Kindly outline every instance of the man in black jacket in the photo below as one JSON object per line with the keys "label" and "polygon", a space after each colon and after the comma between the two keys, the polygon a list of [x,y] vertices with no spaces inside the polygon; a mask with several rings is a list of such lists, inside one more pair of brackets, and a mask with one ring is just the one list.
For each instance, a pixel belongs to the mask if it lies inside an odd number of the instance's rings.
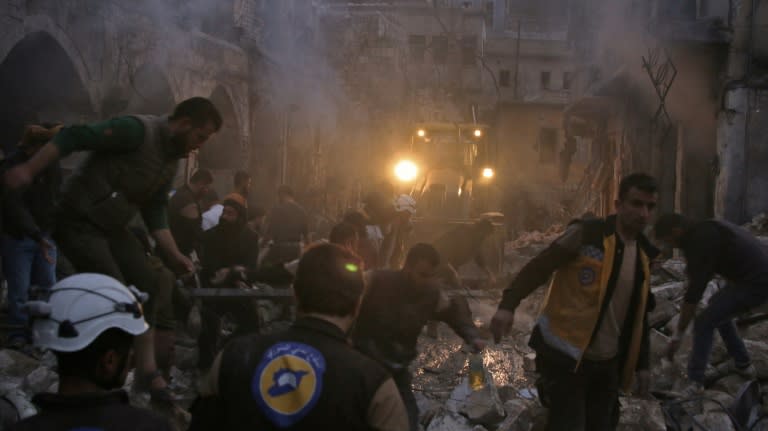
{"label": "man in black jacket", "polygon": [[639,391],[646,392],[649,384],[649,350],[647,312],[654,306],[650,288],[650,261],[659,253],[641,233],[649,222],[657,201],[657,186],[654,179],[644,174],[633,174],[623,179],[620,185],[615,216],[572,223],[562,236],[525,266],[505,291],[498,309],[491,322],[491,330],[498,341],[512,326],[514,311],[523,299],[552,277],[548,294],[530,340],[530,345],[536,350],[539,392],[542,402],[549,405],[549,430],[615,430],[619,419],[618,389],[629,390],[637,371]]}
{"label": "man in black jacket", "polygon": [[[56,281],[55,273],[57,257],[57,249],[51,235],[53,229],[55,204],[58,196],[62,175],[59,163],[53,163],[35,177],[29,187],[24,190],[8,190],[2,201],[2,210],[5,216],[4,234],[2,240],[3,269],[8,282],[9,324],[16,328],[11,330],[8,337],[8,343],[11,347],[20,348],[30,342],[30,335],[25,328],[28,321],[27,313],[22,310],[22,306],[29,298],[30,287],[35,286],[42,289],[50,288]],[[11,168],[27,161],[48,141],[57,133],[61,126],[47,124],[41,126],[33,125],[26,128],[17,152],[4,162],[4,168]]]}
{"label": "man in black jacket", "polygon": [[223,209],[219,224],[215,227],[205,232],[203,236],[202,249],[202,276],[206,282],[214,278],[221,278],[234,267],[243,267],[248,275],[256,272],[258,266],[259,246],[259,235],[247,226],[247,212],[244,199],[238,199],[234,193],[227,197],[222,203]]}
{"label": "man in black jacket", "polygon": [[[681,248],[686,259],[689,281],[676,332],[671,339],[667,353],[671,358],[679,348],[681,339],[693,317],[709,281],[717,274],[728,280],[726,286],[711,297],[706,308],[695,318],[692,349],[688,366],[689,384],[681,390],[683,398],[701,394],[705,382],[734,372],[751,379],[756,378],[756,370],[735,325],[734,318],[738,314],[768,302],[768,254],[765,246],[746,230],[724,221],[710,220],[697,222],[679,214],[665,214],[656,222],[655,231],[656,238],[672,247]],[[705,375],[712,347],[714,330],[719,333],[733,361],[724,362],[710,374]]]}
{"label": "man in black jacket", "polygon": [[408,368],[411,362],[416,358],[418,337],[428,320],[443,320],[477,352],[485,347],[485,341],[480,338],[467,303],[463,297],[447,297],[437,279],[436,271],[440,262],[440,257],[433,246],[421,243],[413,246],[408,252],[403,270],[376,270],[370,275],[369,284],[353,334],[353,341],[358,349],[386,366],[393,375],[408,412],[410,431],[418,430],[418,409],[411,387],[411,374]]}
{"label": "man in black jacket", "polygon": [[406,413],[392,378],[382,366],[354,349],[348,343],[346,335],[354,323],[364,290],[361,261],[350,252],[331,243],[310,248],[301,258],[294,286],[299,317],[290,329],[269,335],[250,335],[231,342],[216,359],[211,372],[200,387],[201,398],[193,405],[191,431],[216,429],[237,430],[362,430],[403,431],[407,425]]}

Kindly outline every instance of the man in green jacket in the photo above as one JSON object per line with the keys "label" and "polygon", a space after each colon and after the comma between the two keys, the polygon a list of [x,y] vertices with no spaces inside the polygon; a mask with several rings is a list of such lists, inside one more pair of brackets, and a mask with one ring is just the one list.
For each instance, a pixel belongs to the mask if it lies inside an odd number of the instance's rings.
{"label": "man in green jacket", "polygon": [[[65,184],[57,212],[56,238],[62,252],[73,264],[77,271],[106,274],[151,294],[145,312],[147,322],[154,327],[157,310],[169,306],[162,300],[171,296],[155,291],[154,272],[149,266],[141,243],[127,228],[130,221],[140,214],[160,249],[179,272],[191,272],[195,269],[191,261],[179,251],[168,226],[167,215],[168,194],[177,171],[178,161],[203,145],[222,125],[221,115],[213,104],[205,98],[196,97],[181,102],[170,116],[126,116],[95,124],[66,127],[28,161],[11,169],[5,176],[6,187],[16,188],[28,185],[37,173],[56,160],[77,151],[90,151],[88,155]],[[138,382],[155,397],[168,397],[167,385],[156,365],[154,354],[154,331],[150,330],[136,338],[136,361]]]}

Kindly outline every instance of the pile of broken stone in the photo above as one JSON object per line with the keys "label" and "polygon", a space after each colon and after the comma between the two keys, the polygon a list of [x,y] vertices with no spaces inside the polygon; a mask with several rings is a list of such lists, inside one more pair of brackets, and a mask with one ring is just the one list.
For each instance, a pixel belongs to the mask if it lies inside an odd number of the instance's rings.
{"label": "pile of broken stone", "polygon": [[[768,390],[768,385],[751,384],[737,375],[726,376],[712,383],[699,400],[684,400],[675,398],[674,393],[685,381],[685,366],[690,348],[690,337],[684,338],[684,344],[672,362],[663,357],[669,336],[676,325],[685,285],[685,262],[673,257],[653,269],[652,290],[657,304],[650,317],[652,352],[653,398],[638,398],[629,394],[621,397],[621,416],[619,430],[761,430],[768,431],[768,419],[760,420],[768,408],[768,397],[760,397],[760,392]],[[427,431],[529,431],[546,429],[546,410],[538,401],[535,386],[535,355],[526,344],[531,324],[526,331],[518,332],[513,340],[488,348],[510,357],[509,363],[519,363],[526,376],[503,385],[494,384],[492,375],[501,371],[487,372],[484,389],[475,391],[470,388],[466,376],[445,396],[438,396],[428,390],[417,392],[421,426]],[[48,352],[35,358],[13,350],[0,350],[0,431],[12,422],[35,413],[34,407],[30,402],[32,394],[56,390],[58,377],[55,371],[55,358]],[[768,311],[754,310],[736,320],[757,370],[759,381],[768,381]],[[177,364],[172,371],[173,390],[180,396],[182,408],[192,402],[196,393],[196,350],[193,343],[179,343],[176,347]],[[506,248],[507,262],[516,270],[551,242],[563,228],[559,226],[547,232],[528,235]],[[189,417],[181,410],[170,411],[151,404],[148,395],[131,393],[132,404],[162,411],[172,418],[178,429],[185,429]],[[746,226],[768,245],[768,216],[761,215]],[[726,350],[717,336],[711,362],[715,365],[729,359]],[[721,281],[713,280],[708,287],[702,304],[720,287]],[[732,408],[739,398],[746,399],[750,392],[756,392],[754,399],[737,409]],[[521,307],[535,310],[540,297],[524,301]],[[130,375],[125,386],[130,391],[131,381]],[[739,416],[746,418],[744,424],[738,424]],[[486,358],[487,369],[494,367]]]}

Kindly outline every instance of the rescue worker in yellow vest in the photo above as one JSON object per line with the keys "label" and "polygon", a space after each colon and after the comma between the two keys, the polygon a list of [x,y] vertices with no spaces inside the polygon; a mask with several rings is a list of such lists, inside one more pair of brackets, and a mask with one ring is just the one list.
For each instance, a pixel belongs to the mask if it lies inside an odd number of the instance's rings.
{"label": "rescue worker in yellow vest", "polygon": [[529,343],[536,351],[537,370],[540,376],[537,385],[541,402],[549,408],[549,431],[616,430],[619,416],[618,390],[629,391],[636,376],[638,393],[647,393],[649,382],[649,347],[647,313],[655,306],[650,290],[650,261],[659,254],[642,232],[651,220],[657,201],[657,184],[653,178],[644,174],[632,174],[621,180],[615,214],[604,219],[578,220],[569,226],[565,233],[525,266],[504,292],[502,300],[491,322],[491,330],[497,342],[511,328],[515,310],[522,300],[553,276]]}
{"label": "rescue worker in yellow vest", "polygon": [[153,345],[157,311],[168,305],[160,303],[161,299],[171,297],[155,290],[160,285],[154,282],[154,270],[148,264],[143,246],[127,228],[131,220],[140,214],[160,249],[179,272],[194,272],[193,263],[180,252],[170,231],[167,219],[168,196],[180,159],[186,158],[190,151],[199,149],[222,125],[222,118],[216,107],[207,98],[195,97],[181,102],[170,116],[141,115],[120,117],[96,124],[65,127],[30,159],[8,171],[4,178],[7,186],[14,188],[25,186],[42,170],[59,158],[78,151],[89,152],[74,174],[66,181],[56,214],[57,222],[55,237],[63,253],[72,263],[77,271],[106,274],[125,284],[132,284],[149,295],[145,317],[152,328],[135,339],[137,382],[157,399],[169,399],[167,384],[156,364]]}

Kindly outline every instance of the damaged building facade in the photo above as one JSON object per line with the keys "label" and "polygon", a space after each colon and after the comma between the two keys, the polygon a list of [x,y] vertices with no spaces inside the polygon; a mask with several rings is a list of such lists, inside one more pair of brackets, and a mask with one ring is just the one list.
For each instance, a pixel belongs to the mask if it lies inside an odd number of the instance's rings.
{"label": "damaged building facade", "polygon": [[[36,121],[87,122],[130,113],[166,114],[180,101],[193,96],[208,96],[221,108],[226,126],[209,146],[214,148],[190,159],[185,168],[186,173],[198,166],[215,170],[218,188],[230,187],[231,171],[246,166],[243,162],[248,159],[250,131],[248,89],[249,60],[238,44],[233,2],[219,2],[217,9],[201,12],[189,7],[181,8],[173,2],[123,2],[80,0],[62,1],[9,1],[0,6],[0,91],[4,96],[1,130],[5,153],[12,151],[23,124]],[[71,159],[64,166],[74,166]],[[222,28],[231,30],[227,36]]]}
{"label": "damaged building facade", "polygon": [[632,171],[647,171],[659,178],[663,192],[660,198],[660,211],[681,211],[697,218],[716,217],[742,223],[767,210],[766,173],[759,168],[765,161],[760,104],[763,97],[759,46],[763,46],[758,31],[765,6],[753,1],[734,2],[711,0],[693,0],[680,2],[646,1],[609,2],[597,0],[571,8],[570,32],[578,61],[574,87],[574,99],[565,112],[565,132],[590,145],[591,160],[580,189],[580,209],[603,214],[610,212],[620,177]]}
{"label": "damaged building facade", "polygon": [[550,0],[542,2],[512,1],[497,1],[492,3],[493,8],[483,47],[484,62],[492,73],[483,75],[484,106],[498,150],[498,162],[501,181],[499,185],[503,190],[502,210],[507,218],[509,227],[518,232],[534,229],[544,230],[561,219],[572,203],[573,195],[581,179],[587,154],[583,143],[567,140],[563,124],[563,111],[570,102],[573,79],[573,51],[568,39],[568,0]]}

